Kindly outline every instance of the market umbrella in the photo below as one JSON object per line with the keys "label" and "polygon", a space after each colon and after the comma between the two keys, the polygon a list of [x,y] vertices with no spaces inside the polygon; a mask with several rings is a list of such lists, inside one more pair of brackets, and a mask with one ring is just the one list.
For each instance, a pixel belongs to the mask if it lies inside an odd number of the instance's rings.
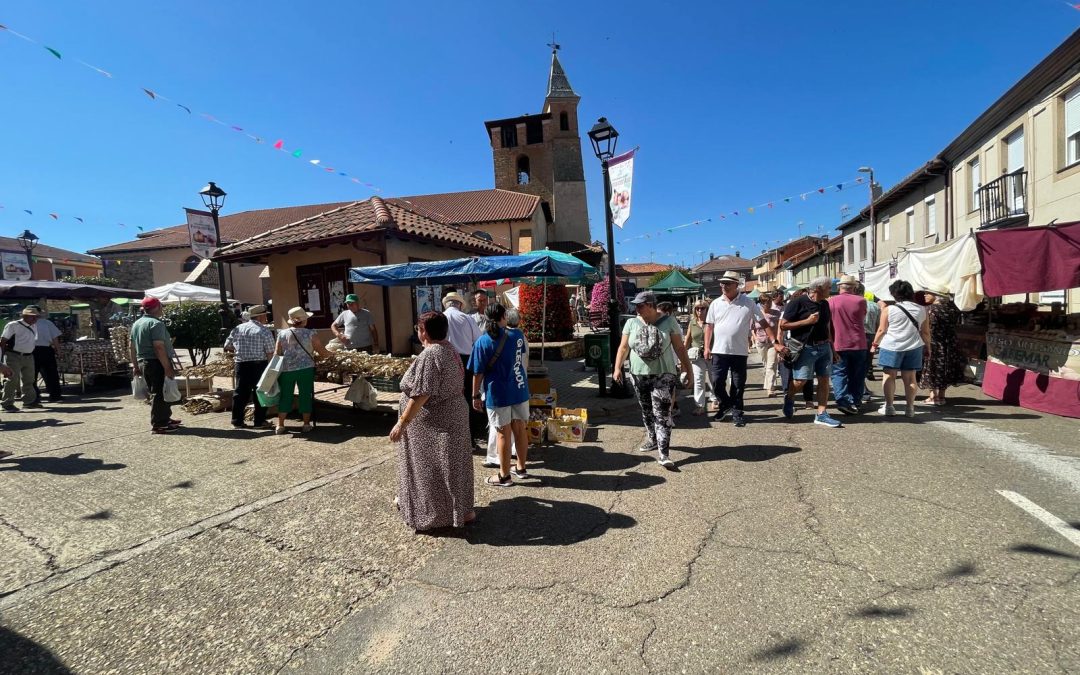
{"label": "market umbrella", "polygon": [[746,295],[748,296],[747,297],[751,299],[758,299],[761,295],[760,291],[756,288]]}
{"label": "market umbrella", "polygon": [[349,279],[351,283],[368,283],[381,286],[408,286],[462,283],[475,283],[481,281],[528,277],[573,278],[583,275],[583,267],[590,267],[579,260],[575,263],[545,255],[508,255],[465,258],[430,262],[416,262],[349,268]]}
{"label": "market umbrella", "polygon": [[[526,252],[523,256],[540,256],[567,264],[580,266],[580,271],[577,275],[570,277],[556,277],[556,283],[563,285],[571,283],[578,283],[586,279],[597,279],[599,275],[596,268],[570,254],[547,249]],[[544,328],[547,324],[546,317],[547,287],[550,277],[543,277],[543,286],[542,324],[541,333],[541,364],[543,364],[546,345],[546,332]]]}
{"label": "market umbrella", "polygon": [[154,297],[164,303],[181,302],[185,301],[196,302],[220,302],[220,289],[194,285],[183,282],[175,282],[145,290],[146,297]]}
{"label": "market umbrella", "polygon": [[25,281],[0,281],[0,298],[7,299],[88,300],[101,300],[119,297],[134,298],[143,298],[143,291],[85,284],[76,284],[64,282],[27,280]]}

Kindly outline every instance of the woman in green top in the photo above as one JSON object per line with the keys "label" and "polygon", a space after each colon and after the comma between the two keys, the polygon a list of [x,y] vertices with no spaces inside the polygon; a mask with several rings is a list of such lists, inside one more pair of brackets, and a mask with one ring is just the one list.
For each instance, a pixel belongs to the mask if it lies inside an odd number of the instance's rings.
{"label": "woman in green top", "polygon": [[662,317],[656,308],[656,296],[648,291],[638,294],[633,300],[638,316],[626,322],[614,366],[613,379],[621,381],[623,364],[629,356],[631,380],[636,390],[649,440],[639,448],[643,452],[657,451],[659,463],[668,469],[675,466],[668,456],[672,424],[671,407],[678,378],[675,358],[682,365],[684,381],[691,369],[680,327],[674,317]]}

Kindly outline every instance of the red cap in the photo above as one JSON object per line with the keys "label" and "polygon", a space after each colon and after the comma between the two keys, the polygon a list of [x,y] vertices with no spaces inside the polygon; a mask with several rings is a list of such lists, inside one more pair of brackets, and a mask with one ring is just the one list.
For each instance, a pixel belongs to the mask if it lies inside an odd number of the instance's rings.
{"label": "red cap", "polygon": [[157,298],[149,297],[145,297],[141,302],[141,307],[145,310],[150,310],[155,309],[161,307],[161,302]]}

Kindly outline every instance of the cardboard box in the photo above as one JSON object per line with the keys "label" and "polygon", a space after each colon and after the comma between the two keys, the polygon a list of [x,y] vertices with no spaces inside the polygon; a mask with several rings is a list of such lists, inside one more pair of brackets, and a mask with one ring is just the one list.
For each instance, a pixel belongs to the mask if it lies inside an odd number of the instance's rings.
{"label": "cardboard box", "polygon": [[532,377],[528,378],[528,383],[530,394],[537,395],[547,395],[549,391],[552,391],[551,381],[549,377],[543,376],[545,377]]}
{"label": "cardboard box", "polygon": [[[552,418],[547,421],[547,430],[549,439],[554,442],[583,442],[588,428],[587,418],[588,414],[586,408],[570,409],[555,407]],[[572,421],[563,421],[562,416],[572,416],[580,419]]]}
{"label": "cardboard box", "polygon": [[546,439],[546,425],[545,421],[528,421],[527,426],[528,442],[530,446],[537,445],[542,445]]}
{"label": "cardboard box", "polygon": [[554,407],[557,403],[557,393],[555,388],[551,388],[546,392],[531,392],[529,403],[531,408],[542,407]]}

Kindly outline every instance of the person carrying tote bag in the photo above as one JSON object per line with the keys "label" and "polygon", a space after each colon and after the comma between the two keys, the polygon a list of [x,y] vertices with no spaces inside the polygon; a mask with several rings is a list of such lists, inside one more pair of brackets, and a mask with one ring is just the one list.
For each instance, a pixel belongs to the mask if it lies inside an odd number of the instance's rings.
{"label": "person carrying tote bag", "polygon": [[288,329],[279,332],[274,355],[283,357],[277,383],[280,389],[280,399],[278,403],[278,423],[274,433],[281,435],[287,433],[285,426],[285,419],[293,407],[294,390],[298,390],[298,407],[303,419],[302,434],[312,429],[311,420],[314,401],[315,353],[326,358],[330,353],[325,349],[314,330],[305,327],[311,315],[300,306],[288,310]]}

